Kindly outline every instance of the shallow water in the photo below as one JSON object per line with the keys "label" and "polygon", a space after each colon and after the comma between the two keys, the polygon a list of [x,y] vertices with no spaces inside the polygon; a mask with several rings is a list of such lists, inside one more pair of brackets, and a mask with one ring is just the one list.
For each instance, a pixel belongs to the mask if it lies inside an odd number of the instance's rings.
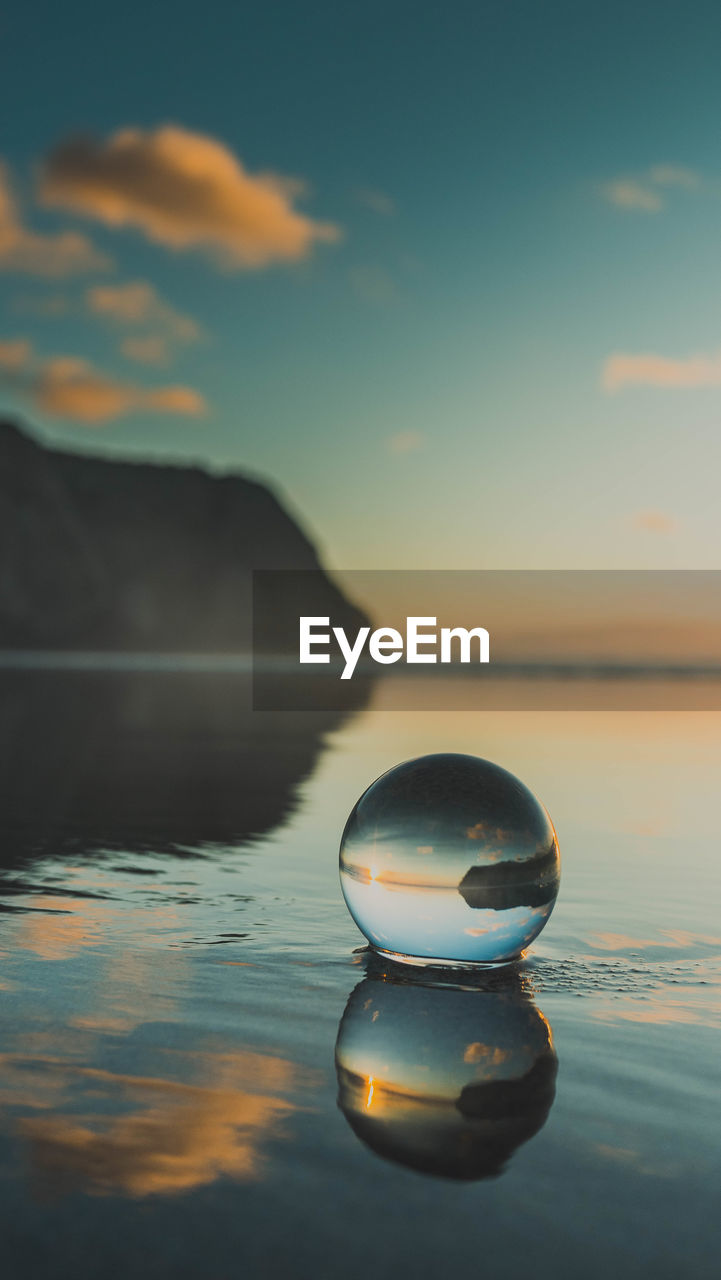
{"label": "shallow water", "polygon": [[[11,1276],[167,1276],[432,1277],[474,1269],[493,1276],[704,1277],[717,1274],[719,1165],[718,1069],[721,1022],[721,947],[718,806],[721,717],[706,712],[402,712],[369,708],[348,716],[251,714],[247,677],[207,673],[4,673],[0,677],[2,1039],[0,1045],[2,1224],[6,1270]],[[341,898],[337,865],[338,838],[354,801],[373,778],[400,760],[429,751],[468,751],[495,760],[521,777],[547,806],[558,832],[563,862],[561,890],[553,916],[519,968],[449,985],[439,973],[414,974],[370,958]]]}

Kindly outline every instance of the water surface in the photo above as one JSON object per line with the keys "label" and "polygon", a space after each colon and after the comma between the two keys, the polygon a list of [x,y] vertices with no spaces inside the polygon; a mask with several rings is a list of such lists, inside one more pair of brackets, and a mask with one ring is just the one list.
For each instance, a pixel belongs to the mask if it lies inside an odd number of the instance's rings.
{"label": "water surface", "polygon": [[[400,712],[372,706],[349,715],[251,713],[247,676],[207,672],[4,672],[0,675],[1,944],[3,1012],[0,1048],[2,1215],[7,1275],[54,1277],[201,1276],[426,1277],[479,1271],[496,1277],[716,1275],[720,1123],[717,1090],[721,1019],[718,798],[721,724],[718,714],[682,712]],[[553,917],[519,969],[449,988],[440,975],[406,975],[370,959],[340,896],[337,865],[338,838],[354,801],[373,778],[400,760],[431,751],[473,752],[496,761],[522,778],[547,806],[558,832],[563,860],[561,891]]]}

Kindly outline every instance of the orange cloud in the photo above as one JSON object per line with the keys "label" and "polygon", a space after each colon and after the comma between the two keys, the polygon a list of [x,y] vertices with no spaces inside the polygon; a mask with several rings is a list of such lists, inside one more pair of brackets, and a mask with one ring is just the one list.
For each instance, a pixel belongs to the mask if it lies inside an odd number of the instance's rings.
{"label": "orange cloud", "polygon": [[667,990],[660,989],[642,997],[626,996],[616,1001],[609,1001],[598,1006],[593,1015],[598,1021],[613,1022],[624,1021],[662,1026],[675,1024],[703,1026],[718,1025],[719,1009],[718,996],[695,1003],[692,999],[685,1000],[681,997],[670,999]]}
{"label": "orange cloud", "polygon": [[702,180],[699,174],[685,167],[667,164],[659,164],[653,166],[638,176],[631,175],[621,176],[607,182],[601,186],[601,193],[608,202],[623,210],[651,213],[659,212],[665,205],[663,188],[674,187],[692,190],[701,186]]}
{"label": "orange cloud", "polygon": [[127,358],[140,363],[159,366],[166,365],[170,362],[172,353],[170,343],[166,337],[159,335],[147,335],[149,336],[131,337],[124,339],[120,346],[121,353]]}
{"label": "orange cloud", "polygon": [[119,380],[96,369],[86,360],[76,357],[62,356],[41,360],[34,357],[30,345],[22,340],[4,343],[6,382],[28,395],[42,411],[54,417],[64,418],[90,425],[98,425],[132,413],[145,412],[198,416],[207,412],[207,405],[201,394],[191,388],[180,385],[146,388],[133,383]]}
{"label": "orange cloud", "polygon": [[655,510],[639,511],[634,518],[634,527],[650,532],[663,534],[671,532],[676,528],[676,522],[673,517],[661,511]]}
{"label": "orange cloud", "polygon": [[174,308],[160,297],[153,285],[145,281],[136,281],[120,286],[100,285],[87,289],[85,296],[85,303],[90,312],[105,318],[118,326],[138,329],[144,332],[124,338],[120,350],[126,358],[150,365],[164,365],[169,363],[176,343],[188,343],[200,340],[201,330],[194,319]]}
{"label": "orange cloud", "polygon": [[104,142],[86,138],[69,139],[50,153],[41,176],[40,193],[43,203],[92,217],[112,227],[132,226],[140,229],[149,239],[175,250],[204,249],[226,269],[256,269],[278,262],[294,262],[308,257],[317,242],[336,242],[341,235],[338,226],[313,220],[294,207],[294,200],[304,191],[303,183],[266,172],[251,176],[231,150],[215,139],[171,124],[149,131],[133,128],[121,129]]}
{"label": "orange cloud", "polygon": [[[314,1078],[287,1060],[240,1050],[236,1053],[183,1055],[177,1064],[201,1069],[206,1080],[200,1085],[171,1079],[125,1075],[77,1065],[56,1056],[31,1057],[3,1054],[3,1103],[31,1112],[17,1122],[18,1131],[29,1144],[31,1165],[50,1185],[64,1192],[79,1187],[94,1195],[122,1195],[135,1198],[177,1194],[211,1183],[222,1176],[241,1181],[258,1180],[264,1173],[264,1145],[270,1140],[284,1137],[284,1120],[298,1109],[294,1103],[279,1095],[316,1082]],[[82,1115],[70,1107],[67,1115],[55,1109],[77,1096],[78,1086],[85,1088],[87,1099],[99,1097],[113,1106],[109,1113],[102,1104],[96,1114]]]}
{"label": "orange cloud", "polygon": [[199,326],[191,317],[177,310],[161,299],[153,285],[145,281],[135,281],[121,286],[99,285],[88,289],[85,296],[87,306],[92,313],[105,317],[121,325],[139,327],[150,327],[177,341],[192,342],[200,336]]}
{"label": "orange cloud", "polygon": [[602,192],[606,200],[617,207],[627,210],[655,213],[661,210],[663,206],[663,201],[660,195],[649,186],[633,178],[619,178],[603,185]]}
{"label": "orange cloud", "polygon": [[33,1162],[61,1184],[68,1179],[95,1194],[122,1194],[132,1197],[176,1194],[211,1183],[221,1176],[250,1181],[262,1175],[261,1141],[278,1135],[278,1121],[296,1108],[283,1099],[250,1094],[231,1088],[195,1088],[162,1081],[128,1081],[126,1085],[150,1096],[157,1090],[159,1103],[112,1121],[104,1132],[97,1132],[98,1118],[84,1119],[70,1115],[29,1118],[20,1124],[20,1131],[31,1143]]}
{"label": "orange cloud", "polygon": [[[93,897],[61,897],[50,894],[39,894],[33,901],[33,911],[25,917],[17,935],[17,945],[20,950],[30,952],[47,960],[66,960],[88,948],[92,949],[102,944],[121,913],[118,908]],[[156,927],[161,924],[166,928],[176,922],[177,917],[172,906],[156,906],[149,908],[133,908],[133,915],[138,926],[151,923]]]}
{"label": "orange cloud", "polygon": [[422,435],[416,431],[408,430],[396,434],[389,438],[386,443],[389,452],[397,456],[401,456],[406,455],[415,451],[422,447],[424,441]]}
{"label": "orange cloud", "polygon": [[45,362],[36,384],[35,399],[39,408],[55,417],[67,418],[89,424],[99,424],[136,412],[168,413],[195,416],[203,415],[207,407],[202,396],[188,387],[176,386],[147,389],[132,383],[118,380],[97,371],[85,360],[67,357],[59,357]]}
{"label": "orange cloud", "polygon": [[659,186],[676,186],[691,190],[696,189],[701,185],[701,178],[698,173],[686,167],[666,164],[651,166],[648,172],[649,180]]}
{"label": "orange cloud", "polygon": [[657,939],[640,938],[611,932],[594,932],[589,937],[590,945],[595,948],[610,951],[640,951],[649,947],[683,949],[691,947],[707,947],[717,949],[721,944],[721,938],[714,935],[698,934],[692,931],[672,929],[661,929]]}
{"label": "orange cloud", "polygon": [[614,353],[606,360],[602,374],[602,387],[609,392],[614,392],[626,386],[635,385],[669,389],[709,388],[721,386],[721,352],[710,356],[701,354],[682,359],[667,358],[654,353],[636,354]]}
{"label": "orange cloud", "polygon": [[473,1042],[468,1044],[463,1055],[463,1061],[468,1064],[478,1064],[488,1069],[488,1076],[492,1074],[491,1069],[497,1067],[510,1060],[513,1055],[511,1050],[505,1050],[498,1046],[489,1045],[482,1042]]}
{"label": "orange cloud", "polygon": [[111,260],[97,250],[86,236],[75,232],[65,231],[52,234],[41,234],[23,226],[10,186],[6,167],[0,161],[0,270],[10,271],[51,278],[60,278],[95,271],[108,270],[112,265]]}
{"label": "orange cloud", "polygon": [[27,362],[31,354],[30,343],[24,339],[16,339],[7,341],[0,341],[0,368],[9,371],[16,371],[22,368]]}

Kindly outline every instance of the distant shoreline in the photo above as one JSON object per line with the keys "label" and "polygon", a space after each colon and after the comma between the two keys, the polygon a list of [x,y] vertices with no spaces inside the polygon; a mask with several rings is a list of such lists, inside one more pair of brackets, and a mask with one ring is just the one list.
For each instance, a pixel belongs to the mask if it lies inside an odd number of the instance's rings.
{"label": "distant shoreline", "polygon": [[[319,676],[317,671],[303,672],[285,655],[265,655],[256,658],[252,654],[175,652],[171,651],[0,649],[0,669],[57,670],[200,670],[250,673],[254,670],[303,677]],[[672,664],[547,661],[489,663],[482,671],[483,683],[497,679],[546,680],[686,680],[721,681],[721,664]],[[453,667],[418,670],[397,666],[392,672],[379,672],[376,665],[358,664],[357,673],[382,680],[444,681],[448,679],[478,681],[480,674],[477,667]],[[323,677],[340,675],[343,663],[337,663],[337,672],[333,666],[323,669]]]}

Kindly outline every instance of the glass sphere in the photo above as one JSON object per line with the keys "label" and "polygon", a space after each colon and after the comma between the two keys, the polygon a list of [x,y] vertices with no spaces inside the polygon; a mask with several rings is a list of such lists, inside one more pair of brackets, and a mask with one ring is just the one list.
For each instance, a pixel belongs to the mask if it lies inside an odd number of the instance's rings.
{"label": "glass sphere", "polygon": [[346,823],[340,846],[340,878],[345,901],[355,922],[375,949],[397,960],[416,964],[475,965],[501,964],[516,959],[541,931],[553,909],[559,886],[560,860],[556,832],[544,807],[518,778],[490,761],[464,754],[433,754],[406,761],[383,774],[361,795]]}
{"label": "glass sphere", "polygon": [[501,990],[448,989],[428,987],[387,976],[380,979],[366,978],[353,990],[340,1024],[335,1053],[339,1106],[357,1137],[380,1156],[429,1175],[467,1180],[497,1177],[514,1151],[542,1128],[554,1100],[557,1063],[549,1024],[518,984]]}

